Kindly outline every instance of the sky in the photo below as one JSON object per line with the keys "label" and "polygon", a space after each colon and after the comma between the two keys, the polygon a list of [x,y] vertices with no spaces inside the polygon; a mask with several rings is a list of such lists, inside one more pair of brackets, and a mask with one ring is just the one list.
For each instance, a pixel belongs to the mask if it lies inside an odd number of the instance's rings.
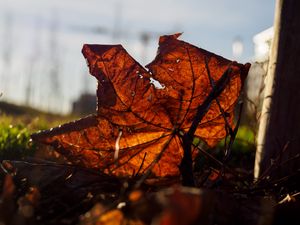
{"label": "sky", "polygon": [[[81,49],[84,43],[103,44],[122,44],[133,57],[143,65],[148,64],[155,57],[159,35],[183,32],[181,39],[202,48],[232,60],[236,60],[243,63],[254,61],[254,55],[253,36],[273,25],[275,1],[272,0],[179,0],[48,0],[0,0],[0,93],[2,93],[0,100],[10,101],[19,104],[28,104],[34,107],[66,114],[71,110],[72,102],[78,98],[82,92],[96,93],[96,79],[88,75],[88,70],[84,59],[81,53]],[[241,55],[233,55],[232,44],[236,40],[243,44],[243,51]],[[148,42],[142,41],[145,34],[149,37]]]}

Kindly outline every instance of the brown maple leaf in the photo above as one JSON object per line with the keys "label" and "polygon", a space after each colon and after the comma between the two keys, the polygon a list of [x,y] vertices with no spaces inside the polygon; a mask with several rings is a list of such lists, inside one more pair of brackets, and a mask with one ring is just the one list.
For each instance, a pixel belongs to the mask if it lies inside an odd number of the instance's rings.
{"label": "brown maple leaf", "polygon": [[[188,133],[201,139],[209,145],[213,146],[226,136],[226,126],[234,127],[233,118],[233,111],[242,87],[243,82],[251,64],[241,65],[177,39],[180,34],[160,37],[158,53],[154,61],[144,68],[131,57],[121,45],[84,45],[82,52],[87,61],[91,74],[98,79],[98,88],[97,92],[98,102],[97,114],[61,126],[50,130],[37,133],[32,135],[33,140],[52,145],[72,162],[86,167],[98,169],[108,174],[113,174],[119,176],[130,176],[150,172],[156,177],[179,175],[179,166],[184,154],[183,145],[183,136]],[[159,81],[160,85],[154,86],[155,80]]]}

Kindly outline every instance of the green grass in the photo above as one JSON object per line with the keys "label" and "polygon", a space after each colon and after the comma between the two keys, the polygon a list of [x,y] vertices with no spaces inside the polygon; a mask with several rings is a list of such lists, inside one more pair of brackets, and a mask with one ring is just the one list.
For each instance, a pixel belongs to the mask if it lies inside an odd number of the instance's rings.
{"label": "green grass", "polygon": [[4,159],[12,159],[17,160],[21,159],[25,157],[34,156],[36,150],[36,146],[30,142],[30,135],[35,132],[39,130],[43,130],[55,127],[66,122],[74,120],[74,116],[65,116],[52,114],[43,112],[29,107],[23,106],[19,106],[12,104],[4,102],[0,102],[0,161]]}
{"label": "green grass", "polygon": [[31,134],[40,130],[44,130],[72,120],[72,117],[53,117],[45,116],[41,115],[40,117],[36,116],[31,117],[30,115],[15,116],[0,114],[0,161],[4,159],[15,159],[13,160],[21,159],[25,157],[33,156],[36,150],[36,146],[30,142],[30,136]]}
{"label": "green grass", "polygon": [[255,150],[255,136],[252,130],[247,126],[242,126],[240,127],[239,127],[235,140],[232,147],[232,151],[238,151],[244,153]]}
{"label": "green grass", "polygon": [[30,143],[30,134],[31,134],[28,128],[22,124],[21,124],[14,126],[14,125],[1,122],[0,125],[0,159],[20,159],[24,157],[31,156],[33,156],[35,149],[34,145]]}
{"label": "green grass", "polygon": [[[256,146],[255,143],[255,136],[252,130],[248,126],[244,125],[240,126],[233,144],[231,148],[230,154],[228,160],[224,163],[228,166],[235,168],[243,168],[247,169],[252,170],[254,161],[255,151]],[[194,145],[198,145],[198,144],[210,154],[217,159],[223,163],[224,158],[225,142],[225,138],[214,148],[210,149],[202,142],[198,138],[194,138],[193,143]],[[207,166],[213,165],[214,162],[206,158],[201,151],[197,157],[195,166],[197,171],[199,171],[203,169]],[[227,145],[229,141],[227,138]]]}
{"label": "green grass", "polygon": [[[253,166],[255,154],[256,147],[255,140],[255,136],[253,132],[249,127],[244,125],[239,127],[236,137],[231,148],[231,150],[228,161],[228,165],[230,165],[234,167],[247,168],[252,168]],[[224,154],[224,145],[225,141],[223,140],[217,145],[216,149],[217,155],[218,155],[221,160]],[[228,144],[229,140],[227,140]]]}

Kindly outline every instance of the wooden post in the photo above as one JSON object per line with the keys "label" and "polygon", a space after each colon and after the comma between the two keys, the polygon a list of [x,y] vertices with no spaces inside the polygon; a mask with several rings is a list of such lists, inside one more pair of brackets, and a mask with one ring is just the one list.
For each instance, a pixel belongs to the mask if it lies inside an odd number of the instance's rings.
{"label": "wooden post", "polygon": [[269,172],[271,167],[273,172],[268,174],[271,178],[287,176],[299,171],[300,165],[299,155],[300,153],[300,12],[300,0],[277,0],[275,9],[274,30],[274,37],[271,49],[268,73],[266,79],[265,93],[258,135],[257,148],[254,171],[254,177],[258,178],[265,173]]}

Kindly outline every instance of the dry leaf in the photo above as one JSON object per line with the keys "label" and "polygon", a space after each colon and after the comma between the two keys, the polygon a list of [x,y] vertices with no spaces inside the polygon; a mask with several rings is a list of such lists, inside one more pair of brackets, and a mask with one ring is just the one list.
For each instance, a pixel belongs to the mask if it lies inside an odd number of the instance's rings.
{"label": "dry leaf", "polygon": [[[196,115],[198,109],[203,103],[207,107],[206,112],[194,134],[212,147],[226,135],[224,114],[221,113],[215,98],[217,97],[221,107],[225,112],[227,123],[233,126],[233,111],[250,66],[236,63],[177,39],[180,34],[160,37],[158,53],[154,61],[144,68],[131,57],[121,45],[84,45],[82,52],[86,59],[91,73],[98,81],[98,88],[97,92],[98,102],[97,114],[82,119],[53,129],[32,135],[33,140],[52,145],[72,162],[86,167],[98,169],[106,173],[121,176],[130,176],[151,171],[153,175],[160,177],[180,175],[178,167],[183,157],[182,137],[189,129]],[[212,97],[214,85],[221,90],[221,94]],[[161,83],[156,88],[153,84],[153,78]]]}
{"label": "dry leaf", "polygon": [[81,218],[80,225],[144,225],[143,221],[133,219],[129,219],[125,217],[123,212],[122,211],[118,209],[106,210],[105,207],[100,204],[96,204],[91,210],[86,213]]}

